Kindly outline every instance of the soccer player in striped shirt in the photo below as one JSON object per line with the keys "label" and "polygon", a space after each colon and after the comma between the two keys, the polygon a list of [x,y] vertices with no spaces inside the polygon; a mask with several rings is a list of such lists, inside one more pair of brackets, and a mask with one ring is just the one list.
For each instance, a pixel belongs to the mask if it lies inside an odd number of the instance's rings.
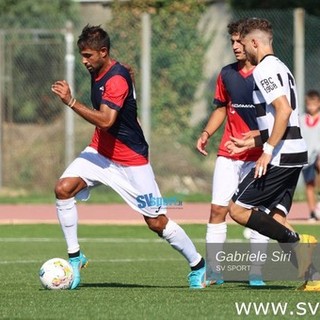
{"label": "soccer player in striped shirt", "polygon": [[[302,167],[307,164],[307,148],[300,129],[295,80],[287,66],[274,55],[272,44],[273,34],[271,23],[267,19],[252,18],[244,21],[240,28],[241,41],[244,46],[247,57],[255,67],[253,73],[255,84],[253,95],[260,135],[254,138],[242,139],[231,137],[231,141],[226,144],[231,153],[246,150],[263,144],[263,153],[256,162],[256,165],[242,181],[230,204],[230,216],[237,222],[282,243],[291,243],[296,254],[299,277],[304,277],[306,281],[300,289],[306,291],[320,291],[320,276],[312,262],[312,251],[317,241],[312,235],[299,234],[285,226],[285,217],[291,208],[293,196]],[[259,206],[266,208],[271,214],[258,210]]]}
{"label": "soccer player in striped shirt", "polygon": [[[254,67],[247,58],[240,40],[240,37],[238,28],[242,20],[238,20],[228,24],[228,33],[230,37],[233,52],[237,61],[223,67],[218,77],[216,85],[214,100],[215,108],[197,142],[197,148],[199,152],[205,156],[207,155],[206,146],[211,138],[213,139],[217,130],[226,122],[221,140],[219,146],[213,174],[212,196],[209,221],[207,225],[206,239],[207,249],[207,255],[215,256],[215,252],[222,250],[223,244],[226,240],[227,234],[227,227],[226,218],[228,211],[228,205],[242,178],[248,173],[262,153],[262,148],[258,147],[238,153],[230,154],[225,145],[231,135],[242,139],[243,134],[250,134],[258,128],[252,94],[254,81],[252,75]],[[207,280],[214,284],[223,284],[222,274],[217,271],[217,265],[212,259],[208,259],[213,262],[207,264]],[[266,284],[262,281],[261,270],[261,266],[251,266],[249,278],[249,284],[252,286],[261,286]],[[249,230],[251,245],[254,249],[255,243],[259,243],[260,250],[267,247],[260,244],[264,243],[267,244],[268,238],[253,230]]]}

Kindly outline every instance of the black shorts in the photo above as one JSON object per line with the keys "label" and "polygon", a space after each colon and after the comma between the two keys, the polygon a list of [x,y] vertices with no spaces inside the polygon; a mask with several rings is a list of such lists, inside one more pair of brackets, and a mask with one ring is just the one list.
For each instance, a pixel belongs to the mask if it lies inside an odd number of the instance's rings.
{"label": "black shorts", "polygon": [[268,165],[266,174],[260,178],[254,178],[255,168],[252,169],[239,185],[237,190],[232,199],[237,204],[248,209],[256,207],[268,212],[272,211],[275,207],[287,214],[291,207],[294,193],[296,188],[300,173],[302,168],[300,167],[295,167],[291,168]]}

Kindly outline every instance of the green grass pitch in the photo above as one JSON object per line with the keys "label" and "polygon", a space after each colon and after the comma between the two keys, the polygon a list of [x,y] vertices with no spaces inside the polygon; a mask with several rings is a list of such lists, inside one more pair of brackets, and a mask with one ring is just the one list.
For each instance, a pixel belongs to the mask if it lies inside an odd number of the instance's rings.
{"label": "green grass pitch", "polygon": [[[38,271],[42,263],[50,258],[57,257],[66,258],[66,247],[59,225],[0,225],[0,296],[0,319],[87,319],[198,319],[296,319],[318,319],[320,315],[319,293],[294,291],[299,282],[270,282],[265,288],[249,288],[246,282],[234,282],[199,290],[189,290],[187,282],[188,266],[181,255],[175,251],[164,241],[148,230],[146,226],[91,226],[79,225],[79,233],[82,249],[89,258],[89,267],[82,271],[82,282],[79,290],[53,291],[42,289],[38,276]],[[252,308],[248,314],[237,315],[236,303],[287,303],[287,308],[284,314],[276,313],[269,308],[266,315],[256,315]],[[183,225],[186,231],[194,241],[199,251],[205,255],[205,225]],[[298,225],[297,231],[313,233],[320,238],[320,228],[316,225]],[[228,238],[241,238],[243,229],[235,225],[228,225]]]}

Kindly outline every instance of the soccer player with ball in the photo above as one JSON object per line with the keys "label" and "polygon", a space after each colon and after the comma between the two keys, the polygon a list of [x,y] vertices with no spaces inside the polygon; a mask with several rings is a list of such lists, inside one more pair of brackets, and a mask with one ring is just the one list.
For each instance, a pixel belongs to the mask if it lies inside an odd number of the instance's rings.
{"label": "soccer player with ball", "polygon": [[110,40],[107,32],[99,26],[91,26],[87,25],[82,31],[77,43],[82,58],[82,62],[91,74],[91,94],[92,108],[85,105],[75,99],[71,94],[69,85],[65,80],[56,81],[52,86],[52,91],[69,107],[76,113],[94,126],[95,130],[90,143],[72,163],[66,169],[55,186],[56,204],[57,214],[65,237],[70,263],[73,269],[73,281],[70,289],[76,289],[80,283],[80,269],[87,264],[87,259],[80,249],[77,232],[78,215],[76,205],[76,199],[85,200],[89,197],[89,189],[97,185],[102,184],[110,187],[118,193],[127,203],[132,208],[142,214],[149,228],[165,240],[185,257],[191,269],[189,276],[189,288],[199,289],[205,287],[205,261],[197,251],[192,241],[181,227],[167,217],[165,207],[145,206],[139,206],[137,199],[142,196],[151,194],[153,198],[162,198],[148,158],[148,145],[145,139],[141,128],[137,120],[137,109],[133,81],[127,68],[110,57]]}

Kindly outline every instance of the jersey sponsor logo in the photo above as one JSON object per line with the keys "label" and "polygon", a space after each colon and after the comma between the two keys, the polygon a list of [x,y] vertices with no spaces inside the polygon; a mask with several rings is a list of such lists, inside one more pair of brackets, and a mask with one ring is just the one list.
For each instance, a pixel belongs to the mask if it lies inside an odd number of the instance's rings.
{"label": "jersey sponsor logo", "polygon": [[237,109],[238,108],[254,108],[256,107],[252,104],[232,104],[233,108]]}
{"label": "jersey sponsor logo", "polygon": [[270,93],[272,90],[277,89],[277,85],[276,84],[273,80],[272,77],[268,77],[270,78],[266,78],[260,81],[261,84],[266,93]]}

